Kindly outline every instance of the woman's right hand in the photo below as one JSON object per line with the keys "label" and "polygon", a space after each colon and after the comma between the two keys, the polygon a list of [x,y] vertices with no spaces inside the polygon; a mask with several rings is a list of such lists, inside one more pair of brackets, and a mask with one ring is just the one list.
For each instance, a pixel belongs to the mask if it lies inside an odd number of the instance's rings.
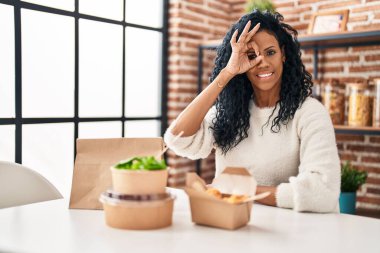
{"label": "woman's right hand", "polygon": [[[255,33],[259,30],[260,26],[260,22],[249,32],[248,32],[252,21],[248,21],[243,31],[240,36],[238,41],[236,41],[238,30],[235,30],[230,41],[232,49],[232,53],[225,69],[229,73],[234,76],[238,74],[241,74],[246,72],[250,69],[254,67],[260,62],[262,58],[259,54],[259,50],[257,44],[253,41],[251,39]],[[249,50],[256,55],[256,57],[249,57],[248,54]]]}

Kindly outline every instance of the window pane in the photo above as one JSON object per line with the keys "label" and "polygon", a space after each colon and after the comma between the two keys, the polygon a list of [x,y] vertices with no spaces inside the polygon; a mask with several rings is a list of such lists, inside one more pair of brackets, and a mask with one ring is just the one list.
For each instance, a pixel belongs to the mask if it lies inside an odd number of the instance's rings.
{"label": "window pane", "polygon": [[122,123],[120,122],[87,122],[85,123],[79,123],[79,138],[118,138],[122,137]]}
{"label": "window pane", "polygon": [[15,126],[13,125],[7,125],[5,126],[0,126],[0,160],[14,162],[15,160]]}
{"label": "window pane", "polygon": [[67,199],[70,195],[72,178],[74,155],[74,123],[61,123],[59,124],[43,124],[23,125],[22,159],[24,165],[37,171],[49,180],[61,193]]}
{"label": "window pane", "polygon": [[121,21],[123,20],[123,0],[80,0],[79,3],[79,12],[85,14],[116,20]]}
{"label": "window pane", "polygon": [[94,21],[84,20],[80,20],[79,52],[80,50],[79,61],[79,113],[81,117],[98,117],[102,116],[109,117],[121,117],[122,113],[122,39],[123,26],[119,25],[107,24]]}
{"label": "window pane", "polygon": [[14,26],[13,7],[8,5],[0,4],[0,32],[1,36],[0,43],[0,117],[9,118],[15,117],[15,94],[14,90],[15,88],[14,84],[15,80],[14,78],[15,74],[15,64],[14,57],[15,59],[14,38]]}
{"label": "window pane", "polygon": [[126,29],[126,65],[125,74],[126,82],[126,94],[125,115],[128,117],[144,117],[142,116],[153,117],[160,116],[161,106],[161,50],[162,33],[158,32],[128,27]]}
{"label": "window pane", "polygon": [[161,122],[158,120],[142,120],[140,121],[126,121],[125,124],[125,136],[128,137],[157,137],[161,136],[160,133],[160,127]]}
{"label": "window pane", "polygon": [[142,1],[130,0],[126,0],[126,22],[142,25],[160,28],[162,27],[162,22],[163,16],[162,7],[163,5],[162,0],[146,0]]}
{"label": "window pane", "polygon": [[51,1],[53,0],[25,0],[25,2],[28,2],[46,6],[56,8],[70,11],[74,11],[75,7],[74,2],[74,0],[57,0]]}
{"label": "window pane", "polygon": [[74,111],[74,18],[22,9],[22,65],[22,78],[23,86],[22,91],[23,101],[22,105],[23,117],[74,117]]}

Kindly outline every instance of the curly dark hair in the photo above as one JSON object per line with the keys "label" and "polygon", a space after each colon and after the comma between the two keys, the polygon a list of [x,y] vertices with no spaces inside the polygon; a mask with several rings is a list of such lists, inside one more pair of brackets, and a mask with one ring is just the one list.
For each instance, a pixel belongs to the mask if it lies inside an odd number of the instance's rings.
{"label": "curly dark hair", "polygon": [[[296,111],[311,93],[313,84],[311,74],[307,72],[301,58],[300,44],[297,39],[298,32],[289,25],[281,21],[285,18],[279,13],[262,12],[254,9],[254,11],[241,17],[239,21],[231,27],[224,38],[222,43],[217,49],[217,55],[215,61],[215,65],[210,78],[211,83],[218,76],[222,69],[226,67],[232,52],[230,41],[234,31],[238,28],[238,39],[247,22],[251,19],[251,25],[250,30],[258,23],[260,23],[260,31],[264,30],[272,34],[278,41],[280,48],[284,48],[284,51],[286,60],[283,66],[283,71],[281,83],[280,97],[276,104],[271,116],[268,119],[267,125],[279,105],[279,110],[278,115],[272,120],[271,131],[277,134],[281,129],[281,124],[286,125],[294,116]],[[237,75],[231,79],[219,96],[215,103],[216,109],[216,114],[211,127],[215,139],[215,143],[222,151],[224,155],[230,150],[235,147],[244,139],[248,137],[249,122],[250,118],[249,105],[250,101],[254,96],[254,92],[251,84],[245,73]]]}

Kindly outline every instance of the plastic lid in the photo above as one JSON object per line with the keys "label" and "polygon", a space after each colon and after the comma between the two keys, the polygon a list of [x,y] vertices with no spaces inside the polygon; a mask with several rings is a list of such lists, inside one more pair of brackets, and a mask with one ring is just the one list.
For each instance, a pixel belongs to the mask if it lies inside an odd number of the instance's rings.
{"label": "plastic lid", "polygon": [[111,189],[108,189],[107,191],[103,193],[106,196],[110,198],[118,199],[118,200],[137,201],[149,201],[160,200],[168,198],[170,195],[169,193],[149,194],[143,194],[145,195],[138,194],[140,195],[134,194],[124,194],[116,192]]}
{"label": "plastic lid", "polygon": [[[164,193],[165,197],[162,196],[158,197],[159,196],[153,197],[151,196],[149,200],[142,200],[141,196],[149,196],[147,195],[129,195],[129,196],[135,196],[140,196],[140,197],[134,197],[137,198],[141,198],[140,200],[127,200],[118,198],[114,198],[115,194],[111,194],[111,196],[109,196],[110,194],[106,192],[103,192],[99,198],[99,201],[104,204],[121,206],[130,207],[149,207],[160,206],[164,205],[167,201],[171,201],[175,199],[175,196],[169,193]],[[124,197],[127,196],[127,195],[124,195]]]}

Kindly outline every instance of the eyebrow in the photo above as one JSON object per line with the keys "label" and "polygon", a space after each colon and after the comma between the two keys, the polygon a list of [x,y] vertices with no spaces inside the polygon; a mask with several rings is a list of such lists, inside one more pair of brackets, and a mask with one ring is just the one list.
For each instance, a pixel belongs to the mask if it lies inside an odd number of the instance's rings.
{"label": "eyebrow", "polygon": [[273,47],[274,47],[276,46],[271,46],[265,49],[263,50],[265,51]]}
{"label": "eyebrow", "polygon": [[[270,49],[276,47],[274,46],[270,46],[265,49],[262,51],[266,51]],[[254,52],[254,49],[249,49],[248,52]]]}

